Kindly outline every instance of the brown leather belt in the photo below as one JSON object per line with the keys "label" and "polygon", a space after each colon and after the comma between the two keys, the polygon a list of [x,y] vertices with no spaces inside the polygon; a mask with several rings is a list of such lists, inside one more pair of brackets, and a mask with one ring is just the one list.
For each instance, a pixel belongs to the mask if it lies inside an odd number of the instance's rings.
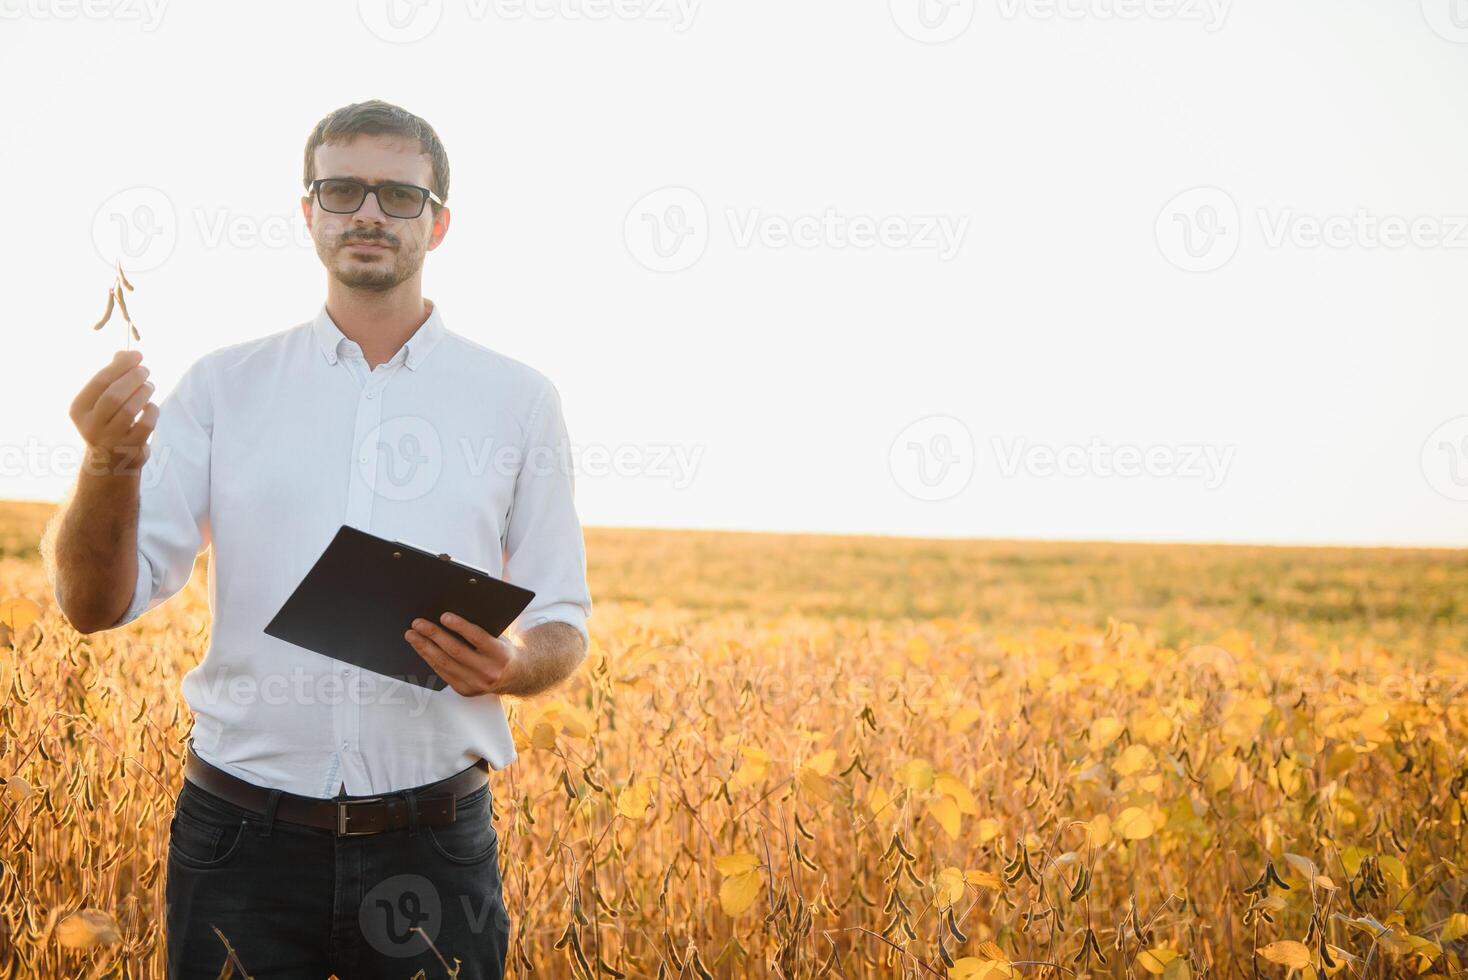
{"label": "brown leather belt", "polygon": [[[320,799],[280,791],[274,816],[288,822],[330,830],[338,837],[365,835],[404,828],[409,824],[408,802],[402,791],[382,796]],[[458,800],[485,785],[489,763],[481,758],[473,766],[445,779],[413,788],[418,825],[441,826],[455,822]],[[185,760],[184,776],[202,789],[264,818],[273,790],[245,781],[202,760],[190,746]]]}

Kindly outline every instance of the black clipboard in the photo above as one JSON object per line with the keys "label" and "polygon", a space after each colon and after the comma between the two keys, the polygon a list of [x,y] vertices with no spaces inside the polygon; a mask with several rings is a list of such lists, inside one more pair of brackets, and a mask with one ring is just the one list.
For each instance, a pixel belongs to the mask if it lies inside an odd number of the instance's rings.
{"label": "black clipboard", "polygon": [[344,524],[264,630],[266,634],[338,660],[432,690],[441,690],[447,684],[403,637],[415,618],[424,618],[442,627],[440,616],[450,610],[498,637],[528,605],[535,593],[467,565],[399,541],[388,540]]}

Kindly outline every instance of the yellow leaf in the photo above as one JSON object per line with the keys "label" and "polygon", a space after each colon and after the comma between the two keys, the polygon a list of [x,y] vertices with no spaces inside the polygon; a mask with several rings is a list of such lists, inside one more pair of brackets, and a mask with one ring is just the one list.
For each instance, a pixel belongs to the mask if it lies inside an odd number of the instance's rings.
{"label": "yellow leaf", "polygon": [[112,915],[104,911],[92,908],[84,908],[67,916],[58,923],[55,930],[58,943],[67,948],[88,948],[93,946],[113,944],[121,940],[121,935],[116,921]]}
{"label": "yellow leaf", "polygon": [[559,719],[563,730],[569,735],[576,738],[589,738],[594,727],[590,716],[585,712],[575,706],[562,702]]}
{"label": "yellow leaf", "polygon": [[1114,716],[1105,716],[1094,720],[1090,725],[1088,743],[1092,753],[1098,753],[1118,737],[1124,726],[1120,719]]}
{"label": "yellow leaf", "polygon": [[933,767],[927,760],[915,759],[904,764],[898,771],[898,780],[915,791],[921,792],[929,789],[934,785],[935,775]]}
{"label": "yellow leaf", "polygon": [[867,804],[875,816],[885,820],[896,814],[897,810],[892,805],[892,798],[882,786],[878,785],[873,788],[867,799]]}
{"label": "yellow leaf", "polygon": [[833,795],[829,779],[811,768],[801,767],[797,773],[797,782],[808,793],[821,799],[828,801],[832,800]]}
{"label": "yellow leaf", "polygon": [[916,662],[926,664],[932,652],[931,644],[924,638],[920,636],[912,636],[907,643],[907,651],[912,659]]}
{"label": "yellow leaf", "polygon": [[965,890],[966,880],[963,872],[960,868],[950,866],[942,869],[939,873],[937,883],[937,889],[939,896],[945,900],[946,904],[952,905],[961,899]]}
{"label": "yellow leaf", "polygon": [[759,864],[757,857],[749,852],[739,852],[732,854],[715,858],[715,866],[721,875],[730,876],[747,872],[756,869]]}
{"label": "yellow leaf", "polygon": [[17,635],[42,615],[41,607],[32,600],[22,597],[18,597],[0,601],[0,622],[9,627]]}
{"label": "yellow leaf", "polygon": [[979,821],[977,827],[977,834],[979,843],[986,843],[999,835],[1001,828],[998,820],[991,818],[984,818]]}
{"label": "yellow leaf", "polygon": [[973,723],[983,716],[983,710],[977,706],[967,706],[954,713],[948,720],[948,729],[951,734],[959,734],[971,727]]}
{"label": "yellow leaf", "polygon": [[947,973],[950,980],[995,980],[1014,976],[1014,967],[1007,959],[1001,960],[986,959],[977,957],[964,957],[957,960]]}
{"label": "yellow leaf", "polygon": [[982,958],[989,960],[1003,963],[1008,965],[1010,962],[1009,958],[997,944],[991,940],[985,940],[980,943],[978,947],[978,952]]}
{"label": "yellow leaf", "polygon": [[975,980],[979,975],[979,970],[984,963],[975,957],[962,957],[955,961],[954,965],[948,969],[948,980]]}
{"label": "yellow leaf", "polygon": [[976,815],[978,811],[976,801],[967,786],[951,773],[943,772],[935,776],[934,787],[937,791],[952,797],[960,812],[969,815]]}
{"label": "yellow leaf", "polygon": [[1140,744],[1133,744],[1121,753],[1113,765],[1113,769],[1118,775],[1125,776],[1143,772],[1149,772],[1155,767],[1155,758],[1153,752],[1148,746]]}
{"label": "yellow leaf", "polygon": [[736,790],[758,783],[764,779],[770,763],[770,756],[761,749],[745,746],[740,749],[742,761],[730,781],[730,788]]}
{"label": "yellow leaf", "polygon": [[1307,880],[1312,878],[1318,873],[1318,869],[1313,860],[1303,855],[1285,851],[1283,858],[1298,874],[1301,878]]}
{"label": "yellow leaf", "polygon": [[1098,847],[1104,846],[1112,840],[1112,828],[1110,819],[1107,814],[1102,813],[1093,818],[1087,826],[1090,839],[1093,846]]}
{"label": "yellow leaf", "polygon": [[949,797],[944,796],[928,804],[927,810],[952,839],[957,839],[959,833],[961,817],[957,804]]}
{"label": "yellow leaf", "polygon": [[1162,975],[1170,962],[1178,957],[1178,951],[1160,947],[1155,949],[1143,951],[1138,954],[1136,962],[1149,973],[1156,975]]}
{"label": "yellow leaf", "polygon": [[1139,739],[1154,744],[1163,744],[1170,738],[1173,730],[1173,723],[1171,719],[1159,712],[1134,721],[1133,729]]}
{"label": "yellow leaf", "polygon": [[1232,756],[1221,756],[1214,759],[1208,768],[1207,773],[1208,787],[1217,794],[1233,785],[1239,765],[1238,759]]}
{"label": "yellow leaf", "polygon": [[1270,962],[1286,966],[1293,970],[1310,966],[1310,950],[1299,941],[1283,940],[1270,943],[1256,950],[1259,956]]}
{"label": "yellow leaf", "polygon": [[1382,870],[1390,874],[1405,889],[1408,884],[1408,873],[1400,859],[1389,855],[1383,855],[1378,858],[1378,863]]}
{"label": "yellow leaf", "polygon": [[639,779],[624,787],[619,794],[617,802],[618,812],[629,819],[642,819],[651,801],[652,787],[648,779]]}
{"label": "yellow leaf", "polygon": [[832,770],[836,759],[836,752],[830,748],[818,754],[805,762],[803,767],[822,776],[828,776]]}
{"label": "yellow leaf", "polygon": [[949,980],[990,980],[990,978],[1005,978],[1013,976],[1013,966],[1006,961],[987,960],[976,957],[964,957],[957,960],[948,971]]}
{"label": "yellow leaf", "polygon": [[1441,942],[1446,943],[1455,941],[1468,934],[1468,913],[1459,912],[1450,915],[1442,930],[1440,937]]}
{"label": "yellow leaf", "polygon": [[556,726],[547,720],[538,720],[534,726],[531,737],[531,744],[536,748],[548,750],[554,749],[556,744]]}
{"label": "yellow leaf", "polygon": [[1282,912],[1286,907],[1286,902],[1283,896],[1279,895],[1273,895],[1254,903],[1253,907],[1259,909],[1270,912]]}
{"label": "yellow leaf", "polygon": [[1140,840],[1151,836],[1155,830],[1152,818],[1142,809],[1138,807],[1128,807],[1120,813],[1115,822],[1115,832],[1124,839],[1131,840]]}
{"label": "yellow leaf", "polygon": [[966,882],[977,887],[998,891],[1003,889],[1003,879],[998,873],[979,870],[967,870],[964,876]]}
{"label": "yellow leaf", "polygon": [[760,875],[758,870],[748,870],[725,878],[720,887],[719,896],[721,906],[724,912],[731,916],[737,916],[748,910],[758,896],[761,889]]}

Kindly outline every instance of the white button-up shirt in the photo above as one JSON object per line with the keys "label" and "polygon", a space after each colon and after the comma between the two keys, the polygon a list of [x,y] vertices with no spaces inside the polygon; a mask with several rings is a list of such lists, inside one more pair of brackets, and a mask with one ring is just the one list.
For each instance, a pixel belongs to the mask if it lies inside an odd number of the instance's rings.
{"label": "white button-up shirt", "polygon": [[443,779],[483,759],[499,770],[517,757],[499,696],[463,697],[447,686],[437,692],[366,670],[269,636],[262,631],[344,524],[463,562],[535,591],[534,599],[509,628],[518,632],[553,619],[585,631],[592,607],[586,579],[583,534],[574,506],[570,449],[558,391],[545,374],[447,330],[436,303],[427,319],[391,360],[369,370],[360,346],[343,335],[322,306],[313,321],[214,351],[193,362],[161,405],[148,460],[141,471],[137,590],[118,627],[177,594],[188,581],[197,555],[207,547],[211,637],[204,657],[182,680],[182,694],[194,714],[193,747],[204,760],[251,783],[318,798],[391,792]]}

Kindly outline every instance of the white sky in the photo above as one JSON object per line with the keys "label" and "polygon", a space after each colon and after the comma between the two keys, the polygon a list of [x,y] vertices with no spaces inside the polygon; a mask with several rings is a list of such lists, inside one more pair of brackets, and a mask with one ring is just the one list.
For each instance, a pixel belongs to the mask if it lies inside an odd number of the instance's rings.
{"label": "white sky", "polygon": [[[303,146],[313,124],[335,107],[376,96],[399,104],[432,122],[450,153],[452,230],[426,263],[425,288],[453,330],[541,369],[557,384],[578,451],[632,447],[622,476],[583,456],[576,491],[583,523],[955,536],[1468,545],[1468,339],[1463,308],[1468,252],[1468,4],[1453,0],[946,0],[703,0],[366,0],[360,4],[0,0],[0,174],[4,187],[5,383],[0,388],[0,498],[58,499],[74,475],[80,439],[66,412],[78,388],[122,346],[120,319],[96,334],[121,220],[133,223],[133,310],[161,401],[184,368],[208,351],[309,320],[324,297],[325,275],[297,213]],[[1151,474],[1117,476],[1110,455],[1152,448]],[[856,248],[861,223],[889,219],[883,242]],[[410,44],[382,40],[394,23],[432,31]],[[779,237],[788,224],[818,233],[800,247]],[[1391,225],[1411,223],[1417,243],[1391,244]],[[832,211],[836,232],[796,221]],[[1324,221],[1337,245],[1308,237]],[[1046,468],[1048,450],[1074,472]],[[138,249],[143,225],[163,231]]]}

